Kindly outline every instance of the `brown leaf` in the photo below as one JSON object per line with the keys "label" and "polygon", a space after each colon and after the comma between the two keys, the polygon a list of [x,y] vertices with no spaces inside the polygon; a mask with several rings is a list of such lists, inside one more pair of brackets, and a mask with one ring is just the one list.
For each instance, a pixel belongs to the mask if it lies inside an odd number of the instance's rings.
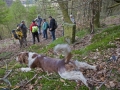
{"label": "brown leaf", "polygon": [[110,81],[110,83],[109,81],[110,87],[115,87],[115,85],[114,81]]}
{"label": "brown leaf", "polygon": [[105,84],[106,87],[109,88],[110,88],[110,85],[109,84]]}
{"label": "brown leaf", "polygon": [[100,79],[101,81],[105,81],[105,77],[101,77]]}

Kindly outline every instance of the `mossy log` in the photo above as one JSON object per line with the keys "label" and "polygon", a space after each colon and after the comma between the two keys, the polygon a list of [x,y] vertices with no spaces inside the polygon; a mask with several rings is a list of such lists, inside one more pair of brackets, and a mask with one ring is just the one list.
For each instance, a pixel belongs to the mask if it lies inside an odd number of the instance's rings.
{"label": "mossy log", "polygon": [[75,37],[76,25],[75,24],[65,23],[64,26],[64,40],[68,43],[70,44],[75,42]]}

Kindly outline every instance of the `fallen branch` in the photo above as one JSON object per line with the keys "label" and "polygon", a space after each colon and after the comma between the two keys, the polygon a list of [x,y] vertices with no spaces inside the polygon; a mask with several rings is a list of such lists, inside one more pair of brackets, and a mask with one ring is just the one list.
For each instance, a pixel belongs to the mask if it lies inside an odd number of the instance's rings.
{"label": "fallen branch", "polygon": [[11,90],[14,90],[21,88],[19,87],[24,87],[30,82],[38,75],[36,74],[32,77],[34,78],[32,78],[26,83],[22,86],[14,86],[16,87]]}
{"label": "fallen branch", "polygon": [[120,5],[120,3],[116,3],[118,4],[115,4],[107,8],[110,9]]}
{"label": "fallen branch", "polygon": [[11,86],[11,84],[9,80],[7,79],[6,79],[10,74],[12,71],[11,69],[9,72],[9,73],[2,78],[0,78],[0,80],[4,81],[6,83],[10,86]]}
{"label": "fallen branch", "polygon": [[12,71],[13,70],[9,70],[9,73],[3,77],[5,79],[9,76]]}

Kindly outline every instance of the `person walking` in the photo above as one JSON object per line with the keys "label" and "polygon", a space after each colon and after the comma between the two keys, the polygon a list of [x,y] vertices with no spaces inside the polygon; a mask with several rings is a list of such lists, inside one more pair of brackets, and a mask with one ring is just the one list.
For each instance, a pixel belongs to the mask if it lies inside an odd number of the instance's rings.
{"label": "person walking", "polygon": [[50,24],[49,25],[49,29],[51,33],[53,42],[55,39],[56,41],[55,32],[55,28],[56,30],[55,25],[55,20],[56,19],[52,18],[52,16],[49,16]]}
{"label": "person walking", "polygon": [[38,28],[38,34],[41,35],[41,27],[42,19],[39,15],[35,20],[37,22]]}
{"label": "person walking", "polygon": [[38,42],[40,42],[38,32],[38,26],[33,19],[31,26],[30,24],[30,30],[32,34],[33,40],[33,44],[35,44],[35,36],[37,38]]}
{"label": "person walking", "polygon": [[25,24],[25,22],[26,21],[22,20],[19,26],[19,27],[22,31],[23,35],[23,41],[27,47],[27,38],[26,40],[27,36],[27,28]]}
{"label": "person walking", "polygon": [[48,22],[47,24],[46,19],[43,19],[42,29],[43,31],[43,38],[45,38],[47,40],[48,39],[47,30],[49,27]]}

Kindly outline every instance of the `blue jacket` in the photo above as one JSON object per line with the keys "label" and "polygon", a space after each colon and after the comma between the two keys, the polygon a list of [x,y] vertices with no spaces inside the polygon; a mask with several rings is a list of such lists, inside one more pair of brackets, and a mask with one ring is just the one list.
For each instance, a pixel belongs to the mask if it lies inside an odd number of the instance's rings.
{"label": "blue jacket", "polygon": [[47,30],[48,26],[48,23],[46,22],[44,22],[42,26],[42,30]]}

